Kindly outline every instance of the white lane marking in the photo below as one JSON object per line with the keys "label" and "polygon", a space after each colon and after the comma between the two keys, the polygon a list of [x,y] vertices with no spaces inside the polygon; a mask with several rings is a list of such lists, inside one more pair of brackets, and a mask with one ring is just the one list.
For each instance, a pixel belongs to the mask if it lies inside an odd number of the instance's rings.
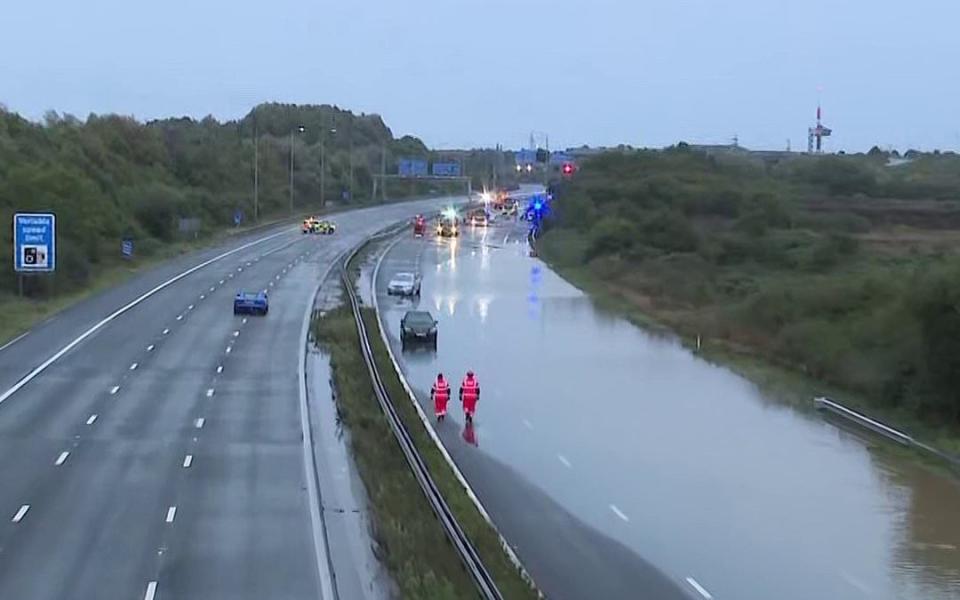
{"label": "white lane marking", "polygon": [[247,261],[246,266],[251,266],[252,262],[251,261]]}
{"label": "white lane marking", "polygon": [[149,352],[153,350],[155,347],[156,346],[152,344],[148,346],[147,346],[146,350]]}
{"label": "white lane marking", "polygon": [[[304,472],[307,490],[315,558],[319,580],[321,598],[334,598],[335,594],[330,559],[330,551],[327,540],[326,526],[321,515],[318,478],[315,451],[306,392],[306,376],[305,372],[307,343],[310,324],[313,311],[313,299],[306,304],[299,340],[299,357],[297,371],[301,425],[301,435]],[[316,284],[311,292],[310,298],[315,299],[319,293],[322,283],[333,269],[331,264]]]}
{"label": "white lane marking", "polygon": [[167,335],[169,332],[169,328],[165,328],[162,333],[163,335]]}
{"label": "white lane marking", "polygon": [[242,272],[243,268],[242,267],[238,267],[237,271],[240,272]]}
{"label": "white lane marking", "polygon": [[240,333],[239,330],[235,330],[233,333],[233,337],[238,337]]}
{"label": "white lane marking", "polygon": [[247,319],[245,316],[242,320],[242,323],[245,324],[247,323]]}
{"label": "white lane marking", "polygon": [[215,287],[210,287],[209,291],[212,292],[216,291],[215,290]]}
{"label": "white lane marking", "polygon": [[231,352],[232,348],[231,346],[228,346],[225,351],[228,355]]}
{"label": "white lane marking", "polygon": [[195,422],[195,428],[200,429],[204,426],[205,420],[204,418],[197,418]]}
{"label": "white lane marking", "polygon": [[711,594],[700,584],[692,577],[686,577],[686,580],[700,595],[709,600],[713,598]]}
{"label": "white lane marking", "polygon": [[26,514],[30,507],[30,505],[22,505],[15,515],[13,516],[12,521],[13,523],[17,523],[21,521]]}
{"label": "white lane marking", "polygon": [[136,370],[138,366],[138,364],[139,363],[135,362],[130,365],[129,370]]}
{"label": "white lane marking", "polygon": [[189,454],[187,454],[184,459],[183,464],[183,468],[188,468],[192,465],[193,459],[193,455]]}
{"label": "white lane marking", "polygon": [[0,346],[0,352],[12,345],[21,340],[28,335],[31,331],[27,331],[11,340],[2,346]]}
{"label": "white lane marking", "polygon": [[193,310],[194,306],[195,305],[191,304],[188,307],[188,311],[191,310]]}
{"label": "white lane marking", "polygon": [[629,522],[629,518],[614,504],[610,504],[609,507],[619,518],[626,522]]}
{"label": "white lane marking", "polygon": [[562,455],[558,455],[558,459],[562,464],[568,468],[572,468],[572,466],[568,459]]}
{"label": "white lane marking", "polygon": [[233,273],[229,273],[231,274],[228,274],[228,278],[232,278],[234,277]]}
{"label": "white lane marking", "polygon": [[199,297],[199,298],[201,301],[205,299],[205,295],[203,294],[202,293]]}
{"label": "white lane marking", "polygon": [[219,365],[217,368],[216,372],[219,374],[222,373],[223,369],[223,365]]}
{"label": "white lane marking", "polygon": [[269,291],[265,288],[263,291],[263,293],[267,293]]}
{"label": "white lane marking", "polygon": [[97,419],[98,418],[98,414],[92,414],[88,419],[86,422],[87,425],[93,425]]}
{"label": "white lane marking", "polygon": [[116,385],[118,386],[113,386],[110,390],[110,395],[114,395],[119,391],[120,387],[120,386]]}
{"label": "white lane marking", "polygon": [[223,285],[224,283],[224,279],[220,279],[222,280],[219,280],[219,285]]}
{"label": "white lane marking", "polygon": [[176,317],[177,322],[178,321],[182,320],[183,316],[182,314]]}
{"label": "white lane marking", "polygon": [[280,275],[276,275],[275,278],[277,280],[281,279],[280,278]]}
{"label": "white lane marking", "polygon": [[67,451],[63,451],[59,456],[55,462],[55,465],[58,466],[62,465],[66,460],[70,453]]}
{"label": "white lane marking", "polygon": [[177,506],[169,506],[166,517],[166,523],[171,523],[174,521],[177,509]]}
{"label": "white lane marking", "polygon": [[533,430],[534,428],[532,424],[529,420],[525,419],[522,420],[524,421],[522,421],[525,427],[526,427],[530,430]]}
{"label": "white lane marking", "polygon": [[508,233],[507,236],[506,234],[503,241],[503,245],[506,245],[509,235]]}
{"label": "white lane marking", "polygon": [[269,287],[273,287],[274,286],[274,282],[270,282],[269,285]]}
{"label": "white lane marking", "polygon": [[150,581],[147,585],[146,592],[143,600],[154,600],[156,594],[157,586],[157,581]]}
{"label": "white lane marking", "polygon": [[209,398],[213,396],[215,391],[214,388],[209,388],[206,392],[206,397]]}

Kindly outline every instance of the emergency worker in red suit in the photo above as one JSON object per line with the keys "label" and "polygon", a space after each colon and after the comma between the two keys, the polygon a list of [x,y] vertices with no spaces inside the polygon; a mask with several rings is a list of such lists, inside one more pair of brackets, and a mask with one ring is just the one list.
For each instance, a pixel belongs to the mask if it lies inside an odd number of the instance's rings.
{"label": "emergency worker in red suit", "polygon": [[450,398],[450,388],[449,384],[445,379],[442,373],[439,373],[431,389],[431,397],[434,403],[436,420],[443,421],[447,411],[447,405]]}
{"label": "emergency worker in red suit", "polygon": [[462,402],[465,415],[468,422],[472,422],[480,395],[480,391],[479,382],[472,371],[468,371],[461,384],[459,392],[461,402]]}

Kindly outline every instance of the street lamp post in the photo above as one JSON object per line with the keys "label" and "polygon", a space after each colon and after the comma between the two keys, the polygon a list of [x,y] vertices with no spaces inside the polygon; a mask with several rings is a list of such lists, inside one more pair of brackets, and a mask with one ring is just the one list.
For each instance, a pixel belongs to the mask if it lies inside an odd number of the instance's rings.
{"label": "street lamp post", "polygon": [[[320,146],[321,156],[321,166],[320,201],[321,207],[326,207],[325,198],[325,192],[326,186],[325,184],[326,172],[325,141],[326,127],[321,132]],[[330,128],[328,133],[335,134],[337,130],[334,128]]]}
{"label": "street lamp post", "polygon": [[296,132],[304,132],[306,127],[299,125],[291,130],[290,139],[290,181],[289,185],[290,209],[290,213],[293,214],[294,210],[294,137]]}

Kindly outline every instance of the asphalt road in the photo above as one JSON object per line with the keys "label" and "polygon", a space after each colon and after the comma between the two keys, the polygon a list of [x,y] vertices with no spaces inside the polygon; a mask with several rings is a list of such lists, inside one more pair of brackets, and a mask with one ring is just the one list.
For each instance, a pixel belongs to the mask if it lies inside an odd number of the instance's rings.
{"label": "asphalt road", "polygon": [[[428,415],[430,382],[442,370],[456,388],[468,367],[478,372],[482,393],[475,424],[467,428],[456,400],[437,433],[511,544],[550,598],[674,598],[678,592],[697,598],[752,600],[821,598],[915,600],[960,598],[960,484],[895,452],[876,451],[872,438],[840,430],[811,411],[797,410],[730,370],[698,358],[669,337],[655,336],[595,307],[587,297],[527,253],[522,225],[496,223],[491,228],[465,229],[458,241],[403,236],[383,260],[376,287],[383,322],[407,378]],[[400,349],[397,339],[400,317],[414,306],[430,311],[438,320],[438,349]],[[390,276],[405,270],[424,274],[420,299],[400,299],[383,295]]]}
{"label": "asphalt road", "polygon": [[[64,311],[0,351],[0,573],[0,598],[196,598],[318,598],[320,585],[305,476],[298,374],[303,320],[320,279],[336,256],[379,228],[441,204],[432,200],[378,207],[335,215],[339,232],[333,236],[304,236],[292,225],[241,236],[212,249],[179,258]],[[264,318],[232,315],[232,296],[237,289],[270,291],[270,314]],[[117,310],[186,270],[217,257],[221,258],[183,277],[112,318]],[[100,323],[100,327],[65,352],[61,351]]]}

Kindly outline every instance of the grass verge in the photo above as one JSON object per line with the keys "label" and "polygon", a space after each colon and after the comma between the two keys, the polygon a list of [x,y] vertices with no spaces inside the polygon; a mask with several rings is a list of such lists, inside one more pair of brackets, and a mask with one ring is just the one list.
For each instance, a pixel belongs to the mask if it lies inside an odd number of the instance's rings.
{"label": "grass verge", "polygon": [[[373,508],[374,535],[380,546],[382,558],[405,598],[434,599],[477,597],[474,585],[448,540],[405,461],[378,403],[360,351],[358,334],[349,307],[341,307],[315,319],[312,327],[314,338],[330,355],[339,412],[351,432],[352,449]],[[375,359],[389,394],[439,488],[506,598],[537,598],[535,594],[520,577],[501,549],[499,538],[477,511],[425,430],[394,371],[380,337],[371,335]],[[362,310],[368,332],[377,331],[376,315],[370,307]]]}

